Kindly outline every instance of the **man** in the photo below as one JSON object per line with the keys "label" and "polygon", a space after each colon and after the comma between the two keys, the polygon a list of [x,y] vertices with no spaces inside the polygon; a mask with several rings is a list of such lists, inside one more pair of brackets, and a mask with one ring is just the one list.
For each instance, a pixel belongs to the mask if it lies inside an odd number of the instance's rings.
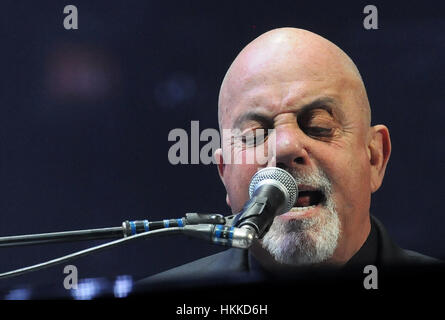
{"label": "man", "polygon": [[[201,278],[229,272],[262,275],[282,274],[285,270],[294,273],[300,267],[328,266],[343,270],[355,265],[362,269],[369,263],[378,267],[405,264],[423,264],[433,262],[434,259],[397,247],[390,239],[380,222],[369,214],[371,195],[381,186],[391,151],[390,134],[385,125],[371,125],[371,112],[365,88],[358,70],[350,58],[338,46],[315,34],[301,29],[281,28],[263,34],[244,48],[231,65],[222,83],[219,98],[219,122],[221,133],[224,129],[237,130],[241,133],[233,139],[223,139],[222,148],[215,152],[219,174],[227,192],[227,202],[233,213],[238,213],[249,198],[248,188],[252,175],[265,166],[281,167],[293,175],[299,186],[299,197],[291,211],[276,217],[269,231],[248,250],[231,249],[154,276],[150,280],[163,280]],[[265,155],[267,161],[233,163],[230,159],[249,159],[258,147],[271,143],[272,138],[275,144],[275,153]],[[272,134],[248,144],[244,137],[253,135],[261,129],[273,129]]]}

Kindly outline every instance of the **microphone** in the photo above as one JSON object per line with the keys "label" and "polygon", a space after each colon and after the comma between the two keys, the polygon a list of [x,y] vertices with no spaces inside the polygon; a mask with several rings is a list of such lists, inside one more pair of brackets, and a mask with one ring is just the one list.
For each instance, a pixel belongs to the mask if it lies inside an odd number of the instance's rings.
{"label": "microphone", "polygon": [[261,238],[272,223],[275,216],[289,211],[293,206],[297,198],[298,192],[298,187],[294,178],[285,170],[275,167],[269,167],[259,170],[252,178],[249,187],[249,193],[250,199],[245,205],[242,211],[233,217],[226,217],[226,221],[225,225],[217,224],[186,225],[182,230],[184,234],[211,242],[216,244],[246,249],[250,247],[253,242],[256,238]]}
{"label": "microphone", "polygon": [[275,216],[282,214],[289,211],[293,207],[298,195],[298,187],[294,178],[286,171],[280,168],[274,167],[267,167],[260,170],[252,177],[249,188],[249,193],[250,199],[245,205],[243,209],[234,220],[232,225],[244,229],[250,229],[254,231],[257,238],[261,238],[271,225]]}

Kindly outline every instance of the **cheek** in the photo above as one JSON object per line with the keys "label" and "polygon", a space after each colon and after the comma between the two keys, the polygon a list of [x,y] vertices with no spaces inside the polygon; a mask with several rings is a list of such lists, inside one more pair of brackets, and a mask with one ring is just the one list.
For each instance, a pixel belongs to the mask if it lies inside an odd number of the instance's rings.
{"label": "cheek", "polygon": [[232,164],[240,165],[255,165],[258,167],[267,165],[269,161],[271,156],[275,155],[275,144],[266,142],[255,146],[237,146],[232,149],[230,156],[230,160]]}
{"label": "cheek", "polygon": [[331,180],[333,185],[333,190],[337,208],[340,214],[348,215],[369,210],[370,198],[370,166],[366,152],[358,152],[357,149],[348,152],[344,150],[340,152],[323,152],[324,156],[320,164],[321,168],[326,171],[326,173]]}
{"label": "cheek", "polygon": [[232,212],[236,213],[240,211],[249,198],[248,190],[251,178],[257,171],[258,167],[254,165],[238,164],[226,165],[225,183],[227,192],[230,200]]}

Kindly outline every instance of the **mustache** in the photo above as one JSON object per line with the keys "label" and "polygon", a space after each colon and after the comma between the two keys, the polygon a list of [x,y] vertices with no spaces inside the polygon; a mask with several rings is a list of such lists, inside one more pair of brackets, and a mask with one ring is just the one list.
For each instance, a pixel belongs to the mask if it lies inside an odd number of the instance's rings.
{"label": "mustache", "polygon": [[285,170],[296,180],[297,185],[304,185],[309,186],[322,191],[325,196],[331,195],[332,191],[332,183],[328,176],[322,169],[318,168],[311,172],[303,172],[300,170],[293,168],[282,168]]}

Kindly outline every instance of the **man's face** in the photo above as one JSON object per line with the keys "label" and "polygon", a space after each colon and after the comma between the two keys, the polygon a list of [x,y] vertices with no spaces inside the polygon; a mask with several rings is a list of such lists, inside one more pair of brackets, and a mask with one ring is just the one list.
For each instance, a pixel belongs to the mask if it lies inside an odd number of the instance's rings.
{"label": "man's face", "polygon": [[[327,207],[328,200],[338,216],[339,224],[339,235],[332,261],[340,260],[350,252],[358,249],[369,231],[369,217],[370,195],[374,190],[371,182],[370,157],[368,145],[368,134],[369,126],[365,120],[357,92],[358,84],[349,78],[349,74],[327,68],[309,69],[302,65],[271,64],[252,64],[246,68],[241,68],[226,83],[220,98],[220,107],[227,109],[221,120],[222,129],[238,129],[241,134],[233,140],[223,139],[223,159],[251,159],[257,148],[264,147],[274,139],[276,152],[267,154],[267,166],[278,166],[291,172],[298,180],[299,176],[311,176],[321,172],[331,186],[329,195],[311,185],[299,184],[301,192],[293,210],[275,218],[283,224],[312,220],[325,221],[332,213]],[[226,164],[220,165],[220,173],[227,191],[227,200],[233,212],[239,212],[249,198],[248,187],[253,174],[266,165],[256,163]],[[257,129],[275,129],[271,135],[254,143],[245,143],[243,136],[253,135]],[[256,159],[263,163],[264,159]]]}

